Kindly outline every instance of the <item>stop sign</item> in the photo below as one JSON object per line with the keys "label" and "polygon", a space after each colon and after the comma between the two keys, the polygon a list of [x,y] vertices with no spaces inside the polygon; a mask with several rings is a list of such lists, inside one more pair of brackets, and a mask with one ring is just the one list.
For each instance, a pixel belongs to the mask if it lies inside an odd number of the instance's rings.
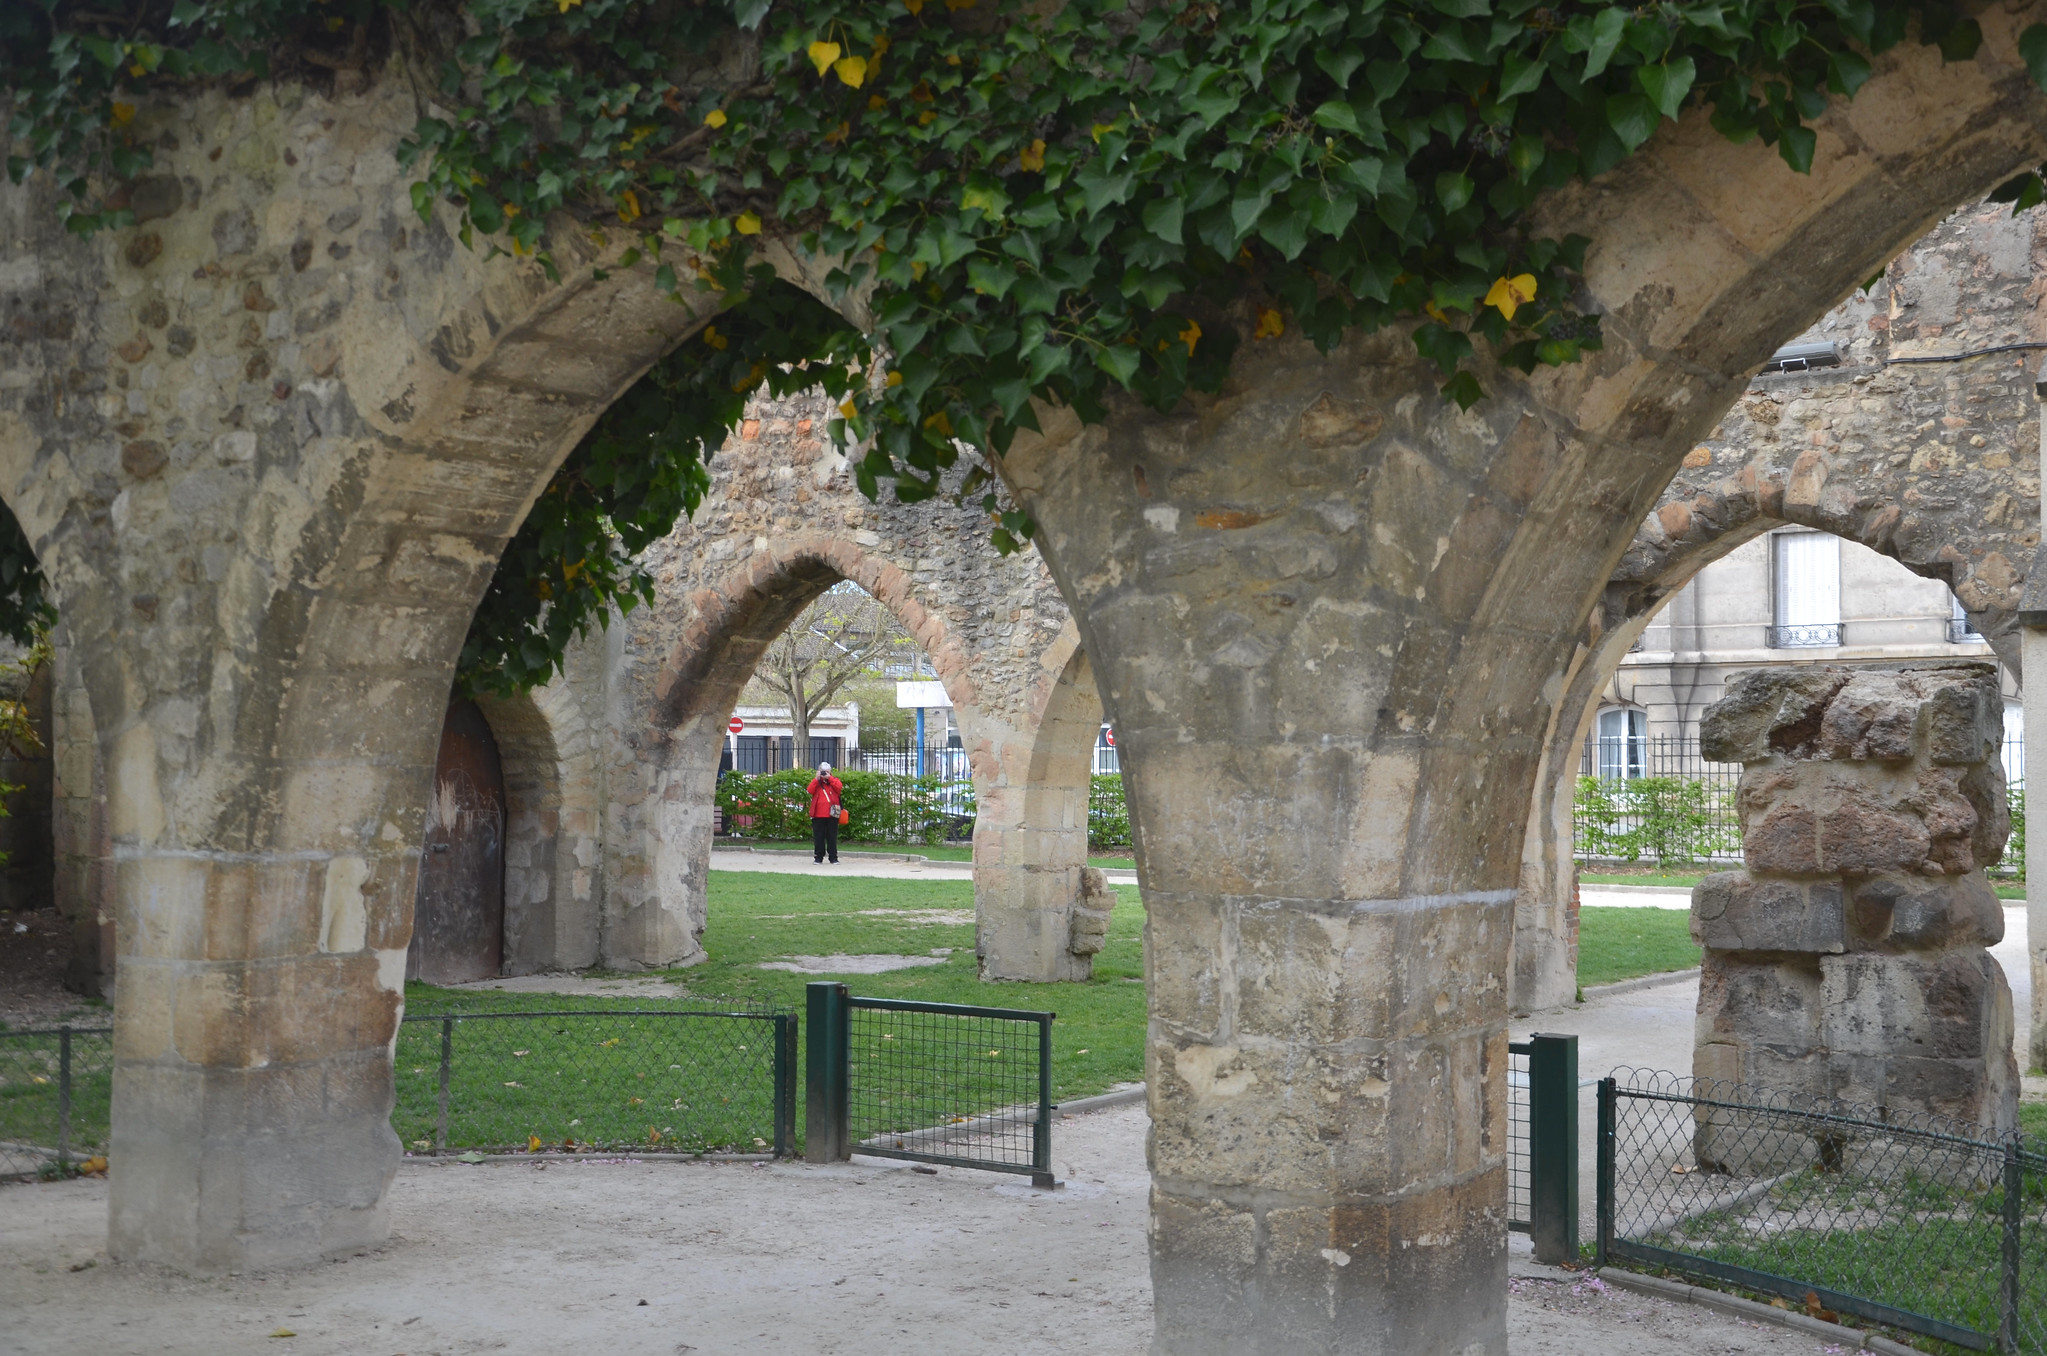
{"label": "stop sign", "polygon": [[729,732],[736,735],[742,731],[744,727],[744,720],[735,714],[728,723],[728,728]]}
{"label": "stop sign", "polygon": [[1106,728],[1104,732],[1104,736],[1107,746],[1112,748],[1116,746],[1116,741],[1112,728]]}

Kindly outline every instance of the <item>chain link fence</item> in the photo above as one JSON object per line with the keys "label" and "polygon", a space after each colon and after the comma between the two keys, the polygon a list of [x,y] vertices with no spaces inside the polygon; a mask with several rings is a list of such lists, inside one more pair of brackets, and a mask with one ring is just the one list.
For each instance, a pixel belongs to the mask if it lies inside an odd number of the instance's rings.
{"label": "chain link fence", "polygon": [[1661,1073],[1622,1069],[1599,1084],[1597,1261],[1660,1268],[1785,1298],[1809,1311],[1832,1311],[1979,1350],[2047,1356],[2047,1146],[1964,1123]]}
{"label": "chain link fence", "polygon": [[105,1154],[109,1135],[112,1074],[112,1028],[65,1028],[0,1032],[0,1177],[56,1175],[81,1162]]}
{"label": "chain link fence", "polygon": [[471,1013],[407,1016],[401,1025],[396,1052],[397,1099],[392,1124],[410,1151],[565,1149],[790,1154],[794,1149],[797,1018],[773,1007],[707,1003],[677,1010]]}

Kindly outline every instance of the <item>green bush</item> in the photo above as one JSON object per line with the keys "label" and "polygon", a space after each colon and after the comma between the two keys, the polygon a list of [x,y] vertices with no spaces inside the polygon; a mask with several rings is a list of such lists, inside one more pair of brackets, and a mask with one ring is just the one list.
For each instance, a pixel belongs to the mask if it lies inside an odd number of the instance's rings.
{"label": "green bush", "polygon": [[1664,864],[1683,864],[1740,855],[1741,843],[1732,783],[1673,777],[1607,778],[1580,776],[1574,809],[1576,850],[1580,857],[1631,862],[1648,858]]}
{"label": "green bush", "polygon": [[2023,881],[2026,874],[2026,839],[2025,790],[2023,780],[2015,780],[2007,783],[2007,800],[2011,823],[2011,830],[2003,856],[1995,870],[1998,875],[2009,875]]}
{"label": "green bush", "polygon": [[1089,839],[1092,846],[1119,847],[1132,844],[1127,806],[1124,795],[1123,778],[1119,773],[1092,776],[1089,805]]}
{"label": "green bush", "polygon": [[[963,816],[970,822],[976,810],[971,784],[949,783],[936,776],[918,777],[868,771],[840,771],[843,804],[851,819],[843,832],[867,841],[928,844],[944,843],[957,819]],[[806,839],[811,834],[807,787],[815,774],[811,769],[792,769],[769,774],[728,773],[719,780],[715,801],[728,817],[728,831],[738,836],[772,839]],[[751,823],[739,824],[741,816],[750,817]]]}

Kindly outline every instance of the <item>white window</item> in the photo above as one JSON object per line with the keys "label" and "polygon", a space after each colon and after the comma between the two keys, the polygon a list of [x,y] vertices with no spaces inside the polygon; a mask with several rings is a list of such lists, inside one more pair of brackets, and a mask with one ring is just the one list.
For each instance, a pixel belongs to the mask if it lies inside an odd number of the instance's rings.
{"label": "white window", "polygon": [[1975,643],[1983,641],[1984,637],[1976,631],[1960,599],[1951,595],[1951,613],[1949,625],[1949,640],[1953,643]]}
{"label": "white window", "polygon": [[1840,642],[1840,556],[1838,539],[1830,534],[1818,532],[1782,532],[1774,535],[1775,622],[1770,639],[1775,647],[1837,646]]}
{"label": "white window", "polygon": [[2024,727],[2022,703],[2006,702],[2003,713],[2004,739],[2002,750],[2003,765],[2008,783],[2023,785],[2025,774]]}
{"label": "white window", "polygon": [[1607,708],[1598,713],[1596,727],[1598,775],[1604,780],[1642,777],[1646,769],[1646,712],[1632,708]]}

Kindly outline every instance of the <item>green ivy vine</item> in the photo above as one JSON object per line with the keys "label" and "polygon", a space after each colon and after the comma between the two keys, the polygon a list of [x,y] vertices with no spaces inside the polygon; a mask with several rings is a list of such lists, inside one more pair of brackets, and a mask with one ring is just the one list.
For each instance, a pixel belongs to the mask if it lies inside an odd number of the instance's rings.
{"label": "green ivy vine", "polygon": [[[1521,371],[1573,362],[1600,343],[1598,319],[1573,303],[1587,241],[1532,236],[1524,218],[1543,193],[1613,168],[1694,102],[1730,140],[1761,142],[1803,173],[1816,153],[1811,119],[1869,78],[1871,57],[1910,37],[1966,61],[1983,35],[1959,5],[1848,0],[1663,0],[1639,5],[1525,0],[1064,0],[465,0],[144,0],[128,20],[57,0],[33,0],[0,18],[0,71],[13,95],[11,174],[56,174],[79,232],[125,224],[107,189],[148,164],[148,147],[124,134],[141,102],[197,80],[259,75],[308,52],[364,51],[378,23],[423,51],[439,31],[439,115],[424,117],[403,150],[421,215],[452,210],[466,242],[555,265],[562,231],[624,244],[623,266],[650,263],[664,289],[722,293],[727,351],[691,340],[597,424],[508,550],[463,655],[465,682],[506,691],[545,678],[573,631],[648,590],[629,557],[696,505],[706,459],[756,386],[830,385],[863,492],[929,498],[965,449],[998,457],[1046,400],[1097,421],[1120,391],[1161,409],[1221,383],[1238,348],[1299,332],[1327,352],[1348,333],[1404,324],[1460,406],[1483,398],[1478,351]],[[865,335],[759,283],[753,246],[773,234],[834,262],[827,285],[874,316]],[[988,492],[997,545],[1014,550],[1032,525]],[[2035,78],[2047,83],[2047,26],[2033,25],[2020,43]],[[2042,190],[2024,175],[2003,190],[2023,207]],[[965,493],[989,488],[983,463]]]}

